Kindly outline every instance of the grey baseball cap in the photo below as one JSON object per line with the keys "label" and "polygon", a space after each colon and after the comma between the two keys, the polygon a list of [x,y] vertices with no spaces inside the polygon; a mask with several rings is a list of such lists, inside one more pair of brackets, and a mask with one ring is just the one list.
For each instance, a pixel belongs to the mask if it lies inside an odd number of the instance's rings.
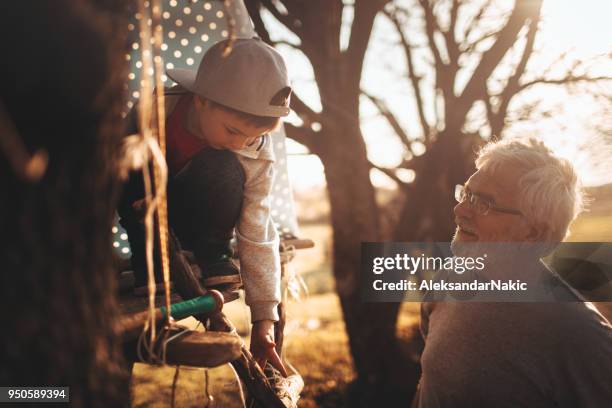
{"label": "grey baseball cap", "polygon": [[279,91],[290,86],[286,66],[280,54],[273,48],[257,38],[251,39],[236,39],[228,56],[222,56],[228,40],[221,41],[212,46],[204,55],[196,72],[191,70],[183,69],[167,69],[167,75],[173,80],[187,90],[220,104],[236,110],[259,116],[276,117],[286,116],[290,113],[288,97],[283,106],[270,105],[271,100]]}

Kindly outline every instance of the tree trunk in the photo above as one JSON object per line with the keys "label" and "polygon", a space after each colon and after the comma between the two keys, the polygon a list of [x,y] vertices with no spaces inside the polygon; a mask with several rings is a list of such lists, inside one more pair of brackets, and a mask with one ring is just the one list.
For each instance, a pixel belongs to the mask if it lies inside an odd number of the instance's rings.
{"label": "tree trunk", "polygon": [[463,184],[474,171],[474,151],[482,142],[477,135],[468,135],[450,131],[444,131],[439,134],[437,139],[419,160],[420,167],[414,182],[405,186],[406,200],[398,220],[394,233],[394,241],[417,242],[450,242],[455,229],[453,209],[456,203],[454,196],[454,189],[457,184]]}
{"label": "tree trunk", "polygon": [[400,303],[366,303],[361,299],[359,281],[361,268],[360,261],[361,242],[371,242],[380,240],[378,220],[379,213],[375,200],[374,189],[369,178],[369,162],[357,119],[352,122],[345,118],[328,117],[347,131],[333,134],[320,134],[320,140],[328,140],[320,156],[324,164],[331,208],[334,254],[334,271],[337,291],[339,295],[349,340],[351,352],[358,378],[350,391],[349,407],[389,406],[407,406],[411,401],[418,379],[417,366],[400,353],[396,333],[396,324]]}
{"label": "tree trunk", "polygon": [[31,151],[42,148],[48,153],[49,163],[43,178],[37,182],[28,182],[18,178],[8,159],[15,156],[14,150],[0,149],[0,222],[2,234],[0,249],[3,266],[0,285],[2,333],[0,340],[1,359],[0,384],[19,386],[69,386],[71,407],[96,407],[125,406],[129,404],[127,375],[122,364],[119,339],[114,330],[117,308],[115,296],[116,278],[111,265],[111,228],[118,188],[116,159],[119,155],[124,66],[124,44],[126,21],[123,1],[80,1],[57,0],[53,2],[8,2],[0,14],[2,32],[1,102],[19,140]]}

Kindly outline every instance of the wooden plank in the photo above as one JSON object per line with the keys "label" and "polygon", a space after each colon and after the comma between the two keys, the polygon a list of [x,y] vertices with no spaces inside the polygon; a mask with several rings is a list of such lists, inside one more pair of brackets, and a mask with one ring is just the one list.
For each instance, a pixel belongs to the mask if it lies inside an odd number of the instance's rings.
{"label": "wooden plank", "polygon": [[242,341],[240,337],[234,333],[206,332],[191,331],[181,335],[167,344],[166,359],[167,364],[174,365],[186,365],[196,367],[215,367],[232,361],[240,357],[241,353]]}
{"label": "wooden plank", "polygon": [[[185,365],[195,367],[212,368],[232,361],[240,357],[243,342],[238,335],[230,333],[206,332],[190,330],[186,330],[181,335],[167,342],[166,347],[166,365]],[[136,338],[124,343],[124,356],[129,363],[140,362],[137,351],[138,339]],[[180,328],[175,327],[166,332],[160,332],[155,346],[156,354],[162,355],[162,342],[181,332]]]}

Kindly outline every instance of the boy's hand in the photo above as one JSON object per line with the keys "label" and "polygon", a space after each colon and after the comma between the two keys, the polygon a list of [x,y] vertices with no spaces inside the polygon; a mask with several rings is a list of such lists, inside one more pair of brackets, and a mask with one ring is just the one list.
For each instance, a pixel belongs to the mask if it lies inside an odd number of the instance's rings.
{"label": "boy's hand", "polygon": [[261,320],[253,323],[251,339],[251,352],[254,358],[263,370],[265,366],[266,361],[269,361],[272,366],[280,371],[283,376],[287,377],[287,372],[275,348],[274,335],[274,322],[270,320]]}
{"label": "boy's hand", "polygon": [[143,198],[132,203],[132,207],[134,211],[135,214],[140,222],[143,224],[146,213],[146,199]]}

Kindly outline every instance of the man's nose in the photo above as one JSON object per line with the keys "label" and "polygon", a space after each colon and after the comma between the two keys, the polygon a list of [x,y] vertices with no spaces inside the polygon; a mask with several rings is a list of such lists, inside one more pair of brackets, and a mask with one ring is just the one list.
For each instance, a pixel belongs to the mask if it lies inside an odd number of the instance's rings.
{"label": "man's nose", "polygon": [[453,211],[456,217],[465,218],[469,218],[473,216],[473,211],[467,200],[462,201],[464,202],[457,203],[453,209]]}

